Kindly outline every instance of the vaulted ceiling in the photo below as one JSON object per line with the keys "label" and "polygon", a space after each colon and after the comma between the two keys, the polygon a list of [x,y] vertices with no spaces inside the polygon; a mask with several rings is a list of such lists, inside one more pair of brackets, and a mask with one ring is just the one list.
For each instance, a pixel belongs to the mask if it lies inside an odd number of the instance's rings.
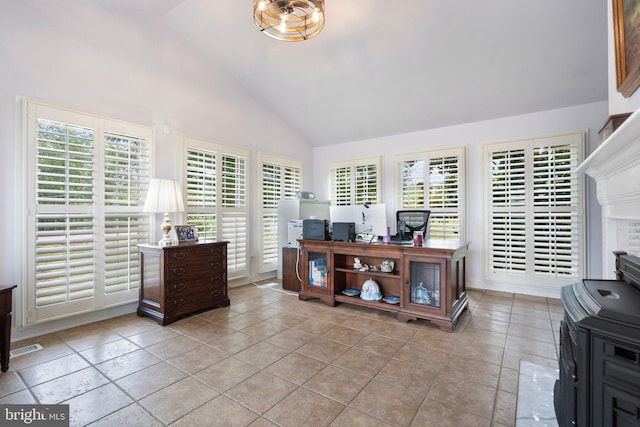
{"label": "vaulted ceiling", "polygon": [[326,26],[318,36],[304,42],[290,43],[274,40],[259,32],[252,21],[252,0],[95,0],[110,12],[144,20],[166,34],[167,30],[187,42],[207,61],[236,80],[254,97],[271,110],[314,147],[534,112],[607,100],[607,2],[591,0],[487,0],[477,1],[443,0],[326,0]]}

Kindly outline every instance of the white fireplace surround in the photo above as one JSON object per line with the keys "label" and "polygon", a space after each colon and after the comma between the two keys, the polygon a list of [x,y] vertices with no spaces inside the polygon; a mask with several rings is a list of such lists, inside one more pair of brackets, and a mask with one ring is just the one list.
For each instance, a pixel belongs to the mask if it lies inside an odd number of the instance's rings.
{"label": "white fireplace surround", "polygon": [[603,275],[607,278],[614,278],[615,260],[612,251],[621,250],[640,256],[638,241],[640,232],[640,109],[634,113],[617,129],[576,169],[576,173],[585,173],[595,179],[597,188],[597,198],[602,207],[602,221]]}

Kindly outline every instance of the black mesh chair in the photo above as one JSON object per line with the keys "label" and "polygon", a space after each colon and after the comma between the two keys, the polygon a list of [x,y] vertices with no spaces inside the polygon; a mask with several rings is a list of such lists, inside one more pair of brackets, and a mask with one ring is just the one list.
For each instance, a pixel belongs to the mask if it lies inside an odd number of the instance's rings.
{"label": "black mesh chair", "polygon": [[415,231],[421,231],[424,239],[425,238],[430,214],[430,210],[400,210],[396,212],[397,235],[400,240],[412,240]]}

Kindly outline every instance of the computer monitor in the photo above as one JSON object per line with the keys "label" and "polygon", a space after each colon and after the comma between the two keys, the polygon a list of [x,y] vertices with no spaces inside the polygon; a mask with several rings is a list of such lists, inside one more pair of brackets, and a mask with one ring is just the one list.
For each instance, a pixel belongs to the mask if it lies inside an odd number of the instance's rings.
{"label": "computer monitor", "polygon": [[415,231],[421,231],[424,239],[426,238],[428,223],[430,214],[430,210],[400,210],[396,212],[397,235],[403,240],[411,240]]}

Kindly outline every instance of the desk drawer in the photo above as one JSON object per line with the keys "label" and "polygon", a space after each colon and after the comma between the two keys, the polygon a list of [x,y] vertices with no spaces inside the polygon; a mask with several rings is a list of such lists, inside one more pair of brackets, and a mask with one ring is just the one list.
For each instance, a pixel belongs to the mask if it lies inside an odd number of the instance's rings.
{"label": "desk drawer", "polygon": [[195,263],[182,263],[170,265],[167,266],[167,280],[174,280],[178,278],[184,278],[197,275],[204,275],[223,272],[226,268],[226,264],[224,260],[214,260],[210,261],[207,261]]}

